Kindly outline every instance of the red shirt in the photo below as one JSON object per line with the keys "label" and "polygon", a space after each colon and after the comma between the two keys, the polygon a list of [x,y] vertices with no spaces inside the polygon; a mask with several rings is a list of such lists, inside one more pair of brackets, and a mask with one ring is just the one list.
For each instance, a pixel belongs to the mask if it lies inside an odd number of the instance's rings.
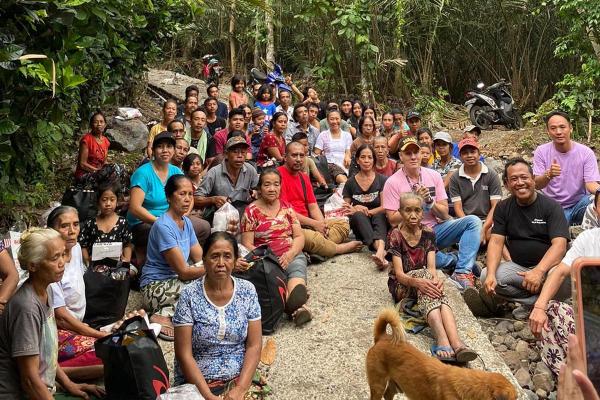
{"label": "red shirt", "polygon": [[241,232],[254,232],[254,245],[257,247],[266,243],[278,257],[289,251],[293,243],[293,224],[300,224],[292,207],[283,202],[280,202],[280,209],[275,217],[271,217],[265,214],[253,203],[246,207],[241,224]]}
{"label": "red shirt", "polygon": [[395,173],[396,167],[397,162],[395,160],[389,159],[385,167],[381,169],[377,168],[377,166],[375,163],[375,170],[376,172],[385,176],[389,177]]}
{"label": "red shirt", "polygon": [[[216,154],[223,154],[227,140],[227,137],[229,133],[229,129],[228,128],[224,128],[215,132],[213,136],[213,138],[215,146],[215,150]],[[249,146],[250,146],[250,142],[247,136],[246,135],[246,140]],[[249,153],[251,154],[251,150],[249,149]]]}
{"label": "red shirt", "polygon": [[[98,143],[95,136],[90,133],[86,133],[80,140],[80,145],[85,144],[88,150],[88,154],[87,163],[100,170],[104,165],[106,161],[108,150],[110,146],[110,141],[103,135],[102,138],[101,143]],[[78,164],[75,173],[75,177],[79,178],[88,172],[82,169]]]}
{"label": "red shirt", "polygon": [[[307,204],[311,204],[316,203],[316,200],[309,177],[303,172],[299,172],[297,175],[293,176],[285,165],[278,168],[282,178],[281,187],[280,201],[287,203],[298,213],[307,217],[309,216]],[[305,197],[302,185],[300,179],[303,179],[306,187],[306,197]]]}
{"label": "red shirt", "polygon": [[276,135],[272,133],[268,133],[263,139],[260,146],[257,159],[257,165],[263,166],[270,157],[268,156],[267,151],[268,148],[272,148],[274,147],[279,149],[280,155],[284,156],[285,152],[285,140],[282,138],[278,139]]}

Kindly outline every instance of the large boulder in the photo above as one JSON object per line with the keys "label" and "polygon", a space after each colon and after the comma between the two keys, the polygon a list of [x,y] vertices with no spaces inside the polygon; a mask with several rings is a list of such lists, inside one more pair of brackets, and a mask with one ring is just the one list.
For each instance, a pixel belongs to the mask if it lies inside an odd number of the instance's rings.
{"label": "large boulder", "polygon": [[111,142],[111,149],[119,150],[120,151],[133,152],[140,151],[146,147],[148,136],[148,128],[142,121],[136,118],[128,120],[123,120],[113,117],[110,122],[106,134],[109,138]]}

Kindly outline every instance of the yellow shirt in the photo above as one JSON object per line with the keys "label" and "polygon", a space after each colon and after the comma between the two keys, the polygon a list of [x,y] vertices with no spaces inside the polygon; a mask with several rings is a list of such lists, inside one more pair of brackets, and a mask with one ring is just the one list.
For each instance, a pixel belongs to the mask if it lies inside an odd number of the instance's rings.
{"label": "yellow shirt", "polygon": [[148,143],[152,143],[155,136],[164,131],[167,131],[167,127],[163,126],[162,123],[157,123],[159,124],[154,125],[150,130],[148,138]]}

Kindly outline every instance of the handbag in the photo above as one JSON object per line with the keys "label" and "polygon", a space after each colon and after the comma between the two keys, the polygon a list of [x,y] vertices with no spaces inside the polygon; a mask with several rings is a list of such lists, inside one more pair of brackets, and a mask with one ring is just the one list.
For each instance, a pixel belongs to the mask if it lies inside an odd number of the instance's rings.
{"label": "handbag", "polygon": [[127,305],[130,287],[129,263],[125,263],[109,258],[105,258],[101,260],[95,261],[94,260],[83,276],[85,286],[86,304],[86,310],[83,322],[95,328],[107,325],[117,321],[124,315]]}
{"label": "handbag", "polygon": [[95,344],[96,354],[104,363],[104,380],[106,391],[106,398],[110,400],[154,400],[169,389],[169,371],[160,346],[153,331],[149,329],[143,317],[136,316],[125,321],[116,333],[97,340]]}
{"label": "handbag", "polygon": [[75,187],[68,187],[64,193],[60,204],[73,207],[77,209],[81,223],[88,219],[95,218],[97,214],[97,196],[95,190],[86,189],[82,189]]}
{"label": "handbag", "polygon": [[275,332],[277,326],[284,315],[287,290],[287,279],[284,271],[279,264],[278,258],[267,245],[262,245],[257,247],[245,256],[245,260],[251,265],[250,268],[244,271],[234,271],[232,275],[239,278],[249,281],[254,285],[257,292],[261,310],[262,330],[263,335],[269,335]]}

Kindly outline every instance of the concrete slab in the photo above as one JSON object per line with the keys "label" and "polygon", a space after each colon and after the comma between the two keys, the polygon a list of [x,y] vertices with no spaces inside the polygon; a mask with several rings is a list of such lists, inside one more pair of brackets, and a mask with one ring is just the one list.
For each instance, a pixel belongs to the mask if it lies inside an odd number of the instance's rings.
{"label": "concrete slab", "polygon": [[[387,272],[377,272],[367,252],[357,254],[339,256],[322,264],[310,266],[308,283],[310,295],[309,305],[314,317],[313,321],[301,328],[297,328],[290,322],[284,322],[273,336],[277,346],[277,357],[273,365],[267,369],[268,381],[274,391],[272,398],[278,400],[317,399],[338,400],[365,399],[369,397],[364,365],[366,353],[372,344],[373,323],[382,308],[393,304],[387,288]],[[479,324],[463,301],[456,287],[446,279],[445,289],[456,317],[460,334],[466,344],[478,352],[482,359],[471,363],[472,368],[483,369],[502,373],[520,390],[520,399],[528,399],[519,387],[510,370],[492,346]],[[427,354],[433,341],[430,330],[426,329],[418,335],[408,335],[409,341]],[[168,364],[171,369],[174,355],[172,343],[160,341]],[[141,295],[132,293],[129,306],[133,308],[141,304]],[[405,398],[398,394],[397,399]]]}

